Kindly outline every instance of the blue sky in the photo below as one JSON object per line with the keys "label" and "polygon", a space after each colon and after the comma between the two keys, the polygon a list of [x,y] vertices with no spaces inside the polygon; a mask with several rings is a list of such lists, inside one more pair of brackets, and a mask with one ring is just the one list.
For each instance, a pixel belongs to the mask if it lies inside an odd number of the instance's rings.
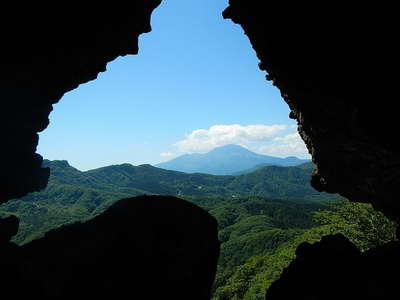
{"label": "blue sky", "polygon": [[153,164],[170,159],[183,153],[206,152],[214,147],[232,143],[240,144],[256,152],[283,157],[291,155],[309,158],[302,142],[297,135],[294,121],[288,118],[289,109],[281,98],[278,90],[265,80],[265,73],[258,69],[258,60],[248,40],[240,26],[222,18],[221,13],[227,5],[227,0],[165,0],[154,12],[152,18],[152,32],[140,36],[139,54],[119,58],[107,65],[107,71],[98,75],[98,79],[82,85],[65,95],[50,115],[50,125],[40,136],[38,152],[48,159],[65,159],[78,169],[85,170],[113,164],[126,163],[138,164],[149,163]]}

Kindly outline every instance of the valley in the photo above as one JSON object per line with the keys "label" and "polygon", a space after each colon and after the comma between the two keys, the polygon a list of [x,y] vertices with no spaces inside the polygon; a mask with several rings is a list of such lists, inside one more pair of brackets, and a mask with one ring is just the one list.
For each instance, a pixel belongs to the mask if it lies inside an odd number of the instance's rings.
{"label": "valley", "polygon": [[[187,173],[163,169],[147,165],[134,166],[129,164],[114,165],[83,172],[73,167],[66,161],[51,161],[46,160],[43,165],[50,168],[51,174],[48,186],[44,191],[32,193],[22,198],[0,206],[0,216],[16,215],[20,220],[19,232],[13,239],[18,244],[24,244],[42,236],[47,232],[62,225],[91,219],[104,211],[119,199],[146,194],[173,195],[198,205],[217,219],[219,228],[219,239],[221,243],[221,252],[213,292],[213,300],[234,299],[264,299],[266,288],[277,279],[285,266],[294,258],[297,245],[304,241],[313,242],[318,241],[323,235],[340,232],[356,239],[363,235],[365,229],[357,231],[346,221],[342,227],[334,227],[329,218],[334,218],[335,223],[341,215],[337,213],[339,207],[350,205],[346,212],[352,209],[356,211],[350,221],[358,228],[356,215],[363,211],[368,216],[376,214],[374,219],[379,221],[375,228],[386,226],[387,237],[377,243],[387,242],[394,237],[394,225],[369,207],[357,206],[336,195],[316,192],[309,184],[309,176],[314,166],[309,162],[296,166],[281,166],[269,165],[260,167],[240,175],[226,175],[222,176],[199,173]],[[368,236],[377,237],[376,232]]]}

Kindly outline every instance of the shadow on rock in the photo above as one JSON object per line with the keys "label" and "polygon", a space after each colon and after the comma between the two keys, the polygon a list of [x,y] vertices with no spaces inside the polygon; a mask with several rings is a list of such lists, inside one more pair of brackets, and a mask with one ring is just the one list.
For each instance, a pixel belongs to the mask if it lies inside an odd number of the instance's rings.
{"label": "shadow on rock", "polygon": [[394,299],[393,295],[398,295],[398,277],[394,276],[399,268],[400,264],[397,258],[400,248],[400,242],[393,242],[362,253],[348,240],[341,234],[322,237],[321,241],[313,244],[303,243],[296,250],[296,259],[285,269],[280,278],[271,285],[267,292],[266,300],[273,300],[282,299],[311,300],[364,299]]}
{"label": "shadow on rock", "polygon": [[49,232],[42,238],[18,248],[22,286],[27,296],[39,296],[45,299],[95,299],[99,297],[108,297],[114,299],[209,299],[211,287],[214,279],[219,251],[219,244],[217,236],[217,222],[206,211],[186,201],[171,196],[142,196],[120,200],[102,214],[84,223],[74,223]]}

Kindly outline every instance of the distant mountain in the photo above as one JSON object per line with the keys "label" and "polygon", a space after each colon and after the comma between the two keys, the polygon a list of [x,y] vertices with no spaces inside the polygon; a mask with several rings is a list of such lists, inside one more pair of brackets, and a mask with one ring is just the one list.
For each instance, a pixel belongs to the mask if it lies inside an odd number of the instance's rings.
{"label": "distant mountain", "polygon": [[258,154],[244,148],[240,146],[231,144],[213,149],[213,150],[205,154],[189,154],[183,155],[169,161],[155,165],[156,167],[165,169],[190,173],[203,173],[217,175],[231,175],[245,170],[249,170],[258,165],[295,166],[311,161],[294,157],[281,158]]}

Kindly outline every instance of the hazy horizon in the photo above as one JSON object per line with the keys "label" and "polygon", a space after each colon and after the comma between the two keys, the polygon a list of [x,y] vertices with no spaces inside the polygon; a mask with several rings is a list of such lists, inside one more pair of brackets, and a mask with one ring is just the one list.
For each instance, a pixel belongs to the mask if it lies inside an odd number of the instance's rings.
{"label": "hazy horizon", "polygon": [[[134,166],[147,165],[151,165],[157,167],[156,165],[161,164],[159,163],[154,163],[146,162],[138,164],[133,164],[128,162],[124,162],[112,164],[107,165],[97,166],[93,168],[85,169],[81,169],[74,165],[67,159],[60,158],[58,159],[51,160],[47,159],[47,160],[52,161],[67,161],[69,165],[79,170],[80,171],[84,172],[100,168],[107,167],[113,165],[129,164]],[[241,145],[231,144],[226,144],[228,145],[221,146],[214,148],[209,151],[202,153],[187,153],[174,157],[175,158],[170,158],[162,162],[167,162],[183,155],[198,154],[206,154],[214,150],[215,149],[230,145],[240,146]],[[266,155],[255,151],[250,150],[243,146],[240,147],[242,147],[257,154]],[[271,157],[287,158],[291,156],[278,157],[280,156],[273,156]],[[293,156],[300,159],[305,159],[296,156]],[[308,159],[312,160],[309,158],[304,158]]]}

